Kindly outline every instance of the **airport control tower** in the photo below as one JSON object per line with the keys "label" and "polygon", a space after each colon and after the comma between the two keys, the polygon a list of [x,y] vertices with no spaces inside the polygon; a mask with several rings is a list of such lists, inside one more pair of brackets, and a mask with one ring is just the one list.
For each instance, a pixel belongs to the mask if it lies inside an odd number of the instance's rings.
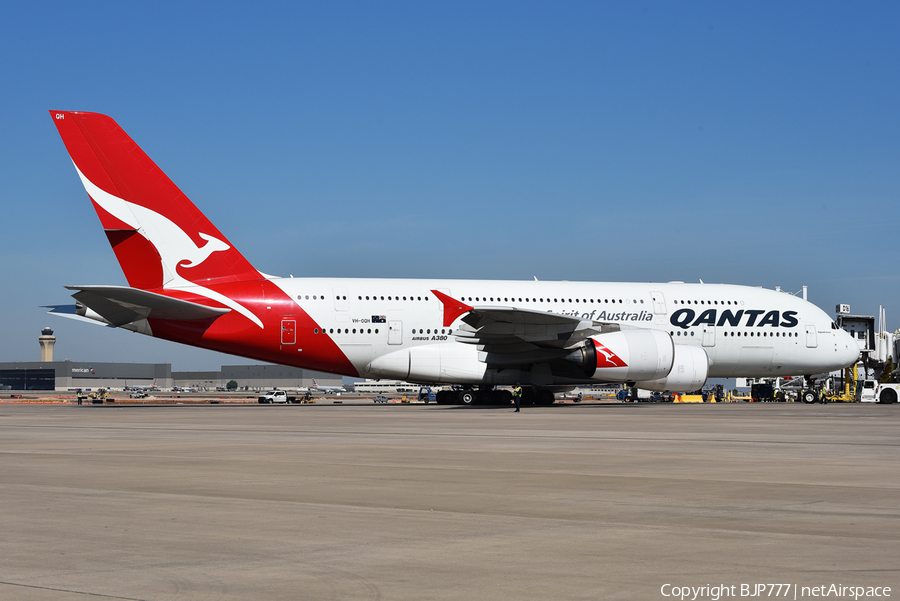
{"label": "airport control tower", "polygon": [[42,331],[39,339],[39,343],[41,347],[41,362],[53,362],[53,348],[57,339],[53,334],[53,330],[46,326]]}

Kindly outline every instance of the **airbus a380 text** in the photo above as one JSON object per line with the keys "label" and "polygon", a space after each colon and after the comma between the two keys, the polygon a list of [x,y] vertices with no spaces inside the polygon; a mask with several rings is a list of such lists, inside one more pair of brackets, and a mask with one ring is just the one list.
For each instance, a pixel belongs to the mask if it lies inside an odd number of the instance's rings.
{"label": "airbus a380 text", "polygon": [[858,344],[815,305],[788,294],[760,288],[720,284],[374,279],[284,278],[267,275],[255,269],[110,117],[94,113],[51,111],[51,115],[128,281],[128,286],[69,285],[78,304],[53,311],[173,341],[260,360],[351,376],[405,380],[418,383],[460,385],[462,402],[472,402],[475,391],[522,382],[537,399],[552,399],[552,391],[581,384],[620,382],[652,390],[682,392],[698,389],[710,377],[811,375],[839,369],[858,360]]}

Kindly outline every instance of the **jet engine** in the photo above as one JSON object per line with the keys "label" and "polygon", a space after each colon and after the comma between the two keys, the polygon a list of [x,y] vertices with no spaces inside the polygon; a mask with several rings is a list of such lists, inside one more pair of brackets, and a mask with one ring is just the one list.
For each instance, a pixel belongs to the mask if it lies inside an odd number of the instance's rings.
{"label": "jet engine", "polygon": [[646,329],[629,329],[601,334],[588,339],[585,344],[565,357],[569,361],[580,365],[587,377],[602,381],[623,382],[643,380],[654,380],[665,377],[672,370],[675,346],[670,335],[660,330]]}
{"label": "jet engine", "polygon": [[655,379],[635,382],[637,387],[646,390],[663,391],[683,393],[698,390],[705,384],[708,373],[709,361],[708,356],[702,347],[674,344],[674,360],[672,368],[667,376]]}
{"label": "jet engine", "polygon": [[442,382],[461,383],[484,382],[487,366],[478,360],[478,351],[474,346],[454,343],[442,343],[440,344],[423,345],[401,350],[374,358],[366,367],[366,371],[370,376],[422,382]]}

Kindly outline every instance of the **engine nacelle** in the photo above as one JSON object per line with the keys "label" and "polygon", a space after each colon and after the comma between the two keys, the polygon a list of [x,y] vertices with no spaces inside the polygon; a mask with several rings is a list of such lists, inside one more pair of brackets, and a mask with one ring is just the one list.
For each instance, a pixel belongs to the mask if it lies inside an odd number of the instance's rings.
{"label": "engine nacelle", "polygon": [[680,393],[698,390],[704,385],[707,379],[709,363],[708,356],[702,347],[675,344],[674,349],[674,363],[670,372],[666,377],[650,380],[636,382],[637,387],[646,390],[676,392]]}
{"label": "engine nacelle", "polygon": [[454,343],[442,343],[412,347],[377,357],[365,367],[369,376],[423,382],[471,383],[484,381],[488,367],[478,359],[478,352],[476,346]]}
{"label": "engine nacelle", "polygon": [[598,380],[616,382],[625,382],[643,380],[653,380],[666,376],[672,368],[674,357],[674,344],[670,335],[660,330],[646,329],[629,329],[597,335],[587,340],[584,346],[571,353],[565,359],[580,364],[587,377]]}

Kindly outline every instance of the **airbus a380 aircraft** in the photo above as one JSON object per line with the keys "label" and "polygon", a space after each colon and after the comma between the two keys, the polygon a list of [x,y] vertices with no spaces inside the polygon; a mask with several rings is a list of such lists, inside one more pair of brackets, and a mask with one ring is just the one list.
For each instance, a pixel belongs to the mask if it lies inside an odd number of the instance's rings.
{"label": "airbus a380 aircraft", "polygon": [[129,286],[69,286],[78,305],[55,310],[172,341],[260,360],[351,376],[405,380],[418,383],[461,385],[460,393],[444,393],[440,402],[508,399],[508,392],[489,392],[495,386],[522,383],[537,402],[553,402],[553,390],[599,382],[626,382],[650,390],[681,392],[699,389],[709,377],[801,375],[834,371],[858,360],[858,344],[819,308],[792,295],[760,288],[713,284],[374,279],[280,278],[257,271],[111,118],[95,113],[50,111],[54,121],[126,277]]}

